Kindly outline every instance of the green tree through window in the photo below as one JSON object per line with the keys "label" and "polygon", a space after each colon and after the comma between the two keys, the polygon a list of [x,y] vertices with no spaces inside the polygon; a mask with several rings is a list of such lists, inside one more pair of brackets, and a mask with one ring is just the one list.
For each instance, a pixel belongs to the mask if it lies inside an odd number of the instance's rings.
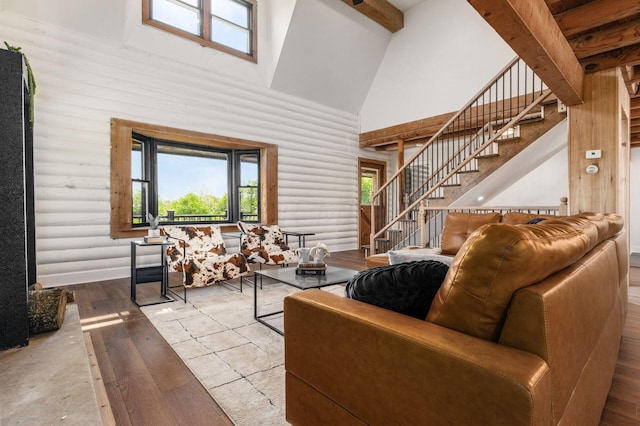
{"label": "green tree through window", "polygon": [[373,187],[373,177],[369,176],[361,176],[361,198],[360,203],[363,205],[369,205],[370,203],[371,195]]}

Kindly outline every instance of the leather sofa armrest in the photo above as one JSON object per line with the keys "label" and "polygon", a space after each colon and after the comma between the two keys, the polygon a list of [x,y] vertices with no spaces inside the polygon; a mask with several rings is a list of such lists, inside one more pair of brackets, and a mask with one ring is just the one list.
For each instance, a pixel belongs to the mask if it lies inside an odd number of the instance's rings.
{"label": "leather sofa armrest", "polygon": [[[284,303],[285,351],[285,367],[288,375],[293,375],[310,389],[367,424],[480,424],[531,425],[551,424],[551,396],[549,371],[545,362],[536,355],[470,336],[430,323],[320,290],[307,290],[286,297]],[[317,412],[311,407],[296,406],[287,402],[287,418],[302,419],[306,413]]]}

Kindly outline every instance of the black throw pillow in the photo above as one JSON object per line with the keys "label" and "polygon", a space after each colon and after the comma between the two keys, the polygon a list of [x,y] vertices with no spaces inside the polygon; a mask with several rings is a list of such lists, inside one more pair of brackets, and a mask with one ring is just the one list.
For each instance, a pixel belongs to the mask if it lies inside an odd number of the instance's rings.
{"label": "black throw pillow", "polygon": [[364,270],[352,278],[345,287],[345,296],[357,300],[417,318],[424,320],[433,300],[447,273],[449,266],[441,262],[430,260],[424,260],[377,267]]}
{"label": "black throw pillow", "polygon": [[530,220],[525,224],[536,224],[545,220],[547,220],[544,218],[535,218]]}

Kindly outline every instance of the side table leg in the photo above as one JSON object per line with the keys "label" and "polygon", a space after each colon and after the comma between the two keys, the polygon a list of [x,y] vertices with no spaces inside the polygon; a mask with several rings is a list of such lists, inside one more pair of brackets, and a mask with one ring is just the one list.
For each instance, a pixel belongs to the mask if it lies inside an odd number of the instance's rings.
{"label": "side table leg", "polygon": [[168,268],[166,262],[166,254],[164,245],[161,245],[161,269],[162,273],[161,284],[161,296],[165,297],[167,296],[168,282]]}
{"label": "side table leg", "polygon": [[130,280],[130,295],[131,299],[135,302],[136,298],[136,285],[137,281],[136,270],[136,246],[132,242],[131,247],[131,258],[130,262],[131,266]]}

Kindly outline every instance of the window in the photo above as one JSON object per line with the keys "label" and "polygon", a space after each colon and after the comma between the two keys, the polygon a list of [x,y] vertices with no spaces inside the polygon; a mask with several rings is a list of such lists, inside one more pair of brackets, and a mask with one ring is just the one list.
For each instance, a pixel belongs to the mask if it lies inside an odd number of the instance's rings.
{"label": "window", "polygon": [[216,224],[233,231],[238,220],[262,223],[277,223],[277,149],[275,145],[162,127],[116,119],[112,119],[112,143],[111,234],[113,238],[143,235],[148,226],[147,213],[160,217],[160,224]]}
{"label": "window", "polygon": [[260,222],[259,201],[259,150],[238,150],[185,144],[153,138],[133,132],[131,157],[132,172],[132,212],[133,226],[148,226],[147,213],[160,218],[160,224],[197,223],[231,223],[239,221]]}
{"label": "window", "polygon": [[142,0],[143,18],[143,23],[153,26],[197,42],[204,46],[208,46],[257,63],[257,38],[256,23],[257,5],[256,0]]}

